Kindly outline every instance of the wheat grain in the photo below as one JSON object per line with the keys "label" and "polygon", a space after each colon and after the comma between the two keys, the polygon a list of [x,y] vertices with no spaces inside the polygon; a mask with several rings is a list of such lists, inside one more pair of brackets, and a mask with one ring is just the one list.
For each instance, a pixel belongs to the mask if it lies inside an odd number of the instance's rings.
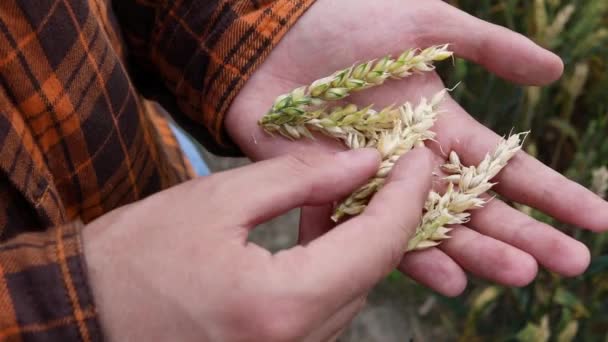
{"label": "wheat grain", "polygon": [[443,195],[431,190],[425,205],[425,212],[417,229],[415,235],[408,244],[408,251],[425,249],[439,245],[441,241],[449,238],[448,233],[453,229],[449,225],[463,224],[469,221],[470,215],[467,211],[483,207],[487,201],[479,196],[492,188],[496,184],[491,181],[507,164],[512,157],[520,150],[523,139],[528,133],[522,133],[513,135],[507,139],[501,140],[494,152],[486,155],[482,162],[475,166],[466,167],[462,165],[456,152],[452,151],[449,156],[449,162],[443,165],[442,169],[449,174],[445,179],[448,183],[447,189]]}
{"label": "wheat grain", "polygon": [[260,125],[275,124],[279,121],[284,124],[299,120],[299,116],[319,107],[328,101],[332,101],[344,99],[352,93],[383,84],[389,78],[402,79],[416,72],[427,72],[435,69],[433,63],[447,59],[454,54],[448,50],[448,44],[439,46],[432,46],[423,50],[411,49],[402,53],[398,58],[394,59],[389,56],[355,65],[349,68],[338,71],[332,75],[318,80],[307,86],[301,87],[278,97],[270,110],[260,121]]}
{"label": "wheat grain", "polygon": [[328,113],[323,110],[307,112],[286,124],[279,120],[275,120],[273,124],[268,124],[263,128],[268,132],[278,132],[289,139],[312,138],[311,130],[318,131],[326,135],[340,140],[351,149],[363,147],[374,147],[378,149],[384,159],[375,177],[356,191],[338,206],[332,218],[336,222],[346,215],[354,216],[362,212],[371,198],[383,185],[390,171],[400,157],[413,148],[422,144],[426,140],[434,138],[435,134],[430,130],[440,113],[438,106],[446,94],[446,90],[441,90],[429,102],[424,97],[415,108],[408,102],[397,108],[389,107],[377,112],[369,107],[361,109],[351,104],[344,107],[337,107]]}
{"label": "wheat grain", "polygon": [[378,112],[369,107],[363,108],[359,108],[355,105],[349,104],[343,107],[336,107],[328,112],[323,109],[305,113],[288,123],[284,123],[280,120],[275,120],[275,123],[265,125],[263,129],[271,134],[277,132],[290,139],[299,139],[303,137],[312,138],[311,130],[320,132],[330,137],[340,140],[348,147],[352,149],[356,148],[374,146],[377,142],[381,132],[394,127],[396,121],[399,117],[399,108],[388,107]]}
{"label": "wheat grain", "polygon": [[399,108],[399,117],[392,130],[386,130],[381,133],[376,147],[382,156],[383,160],[375,177],[365,185],[358,189],[345,200],[337,206],[332,218],[336,222],[346,215],[357,215],[364,210],[372,196],[384,185],[386,178],[400,157],[415,147],[423,144],[425,140],[433,139],[436,134],[430,131],[440,113],[439,106],[447,91],[443,89],[428,102],[424,97],[415,108],[407,102]]}

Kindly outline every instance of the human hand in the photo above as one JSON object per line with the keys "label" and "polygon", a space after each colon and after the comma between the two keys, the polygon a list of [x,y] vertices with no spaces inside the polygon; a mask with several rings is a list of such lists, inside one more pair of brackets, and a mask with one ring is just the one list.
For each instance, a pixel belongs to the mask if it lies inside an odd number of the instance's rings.
{"label": "human hand", "polygon": [[[387,53],[397,54],[406,49],[448,43],[457,55],[480,64],[500,76],[518,83],[540,85],[549,83],[560,77],[563,67],[559,58],[521,35],[475,18],[441,1],[384,0],[379,3],[362,0],[318,0],[296,24],[255,73],[234,101],[226,120],[228,132],[251,159],[263,159],[296,150],[341,150],[341,145],[320,136],[316,141],[291,142],[265,135],[257,125],[257,120],[264,115],[277,96],[357,62],[383,56]],[[493,200],[484,209],[475,211],[469,224],[454,231],[452,239],[432,250],[406,254],[399,268],[413,278],[445,295],[458,295],[466,286],[466,271],[480,277],[510,286],[522,286],[533,280],[537,272],[537,262],[552,271],[568,276],[581,274],[589,264],[589,252],[584,245],[556,229],[533,219],[497,200]],[[497,191],[508,199],[537,208],[562,221],[597,231],[608,230],[608,204],[583,187],[568,180],[523,152],[518,154],[498,177]],[[442,107],[445,112],[433,128],[438,135],[438,144],[430,144],[437,157],[437,165],[445,158],[444,151],[456,150],[465,164],[477,164],[498,142],[499,136],[477,122],[455,102],[449,98]],[[421,96],[429,97],[445,87],[436,73],[424,73],[399,82],[388,82],[383,86],[353,95],[347,100],[364,106],[373,103],[379,107],[408,100],[416,104]],[[311,229],[315,234],[331,229],[330,207],[304,208],[300,233],[304,242]],[[593,215],[580,214],[593,211]]]}
{"label": "human hand", "polygon": [[322,153],[316,155],[286,156],[192,181],[106,215],[88,225],[83,232],[85,255],[94,296],[107,339],[122,341],[201,341],[325,341],[336,337],[364,305],[366,293],[380,280],[396,267],[420,218],[423,203],[431,187],[432,152],[422,147],[405,156],[392,172],[388,183],[376,196],[364,214],[342,224],[323,236],[308,236],[309,242],[274,255],[247,240],[248,232],[259,224],[290,209],[303,205],[319,206],[336,200],[363,184],[378,169],[380,156],[376,151],[367,149],[336,154]]}

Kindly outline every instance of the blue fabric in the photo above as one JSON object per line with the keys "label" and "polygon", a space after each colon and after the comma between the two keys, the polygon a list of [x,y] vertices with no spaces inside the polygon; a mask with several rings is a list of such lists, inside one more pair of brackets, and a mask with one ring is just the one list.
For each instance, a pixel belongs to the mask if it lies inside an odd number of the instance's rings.
{"label": "blue fabric", "polygon": [[190,137],[180,128],[173,124],[170,124],[171,127],[184,153],[190,162],[195,171],[197,175],[202,176],[210,175],[210,171],[205,162],[199,150]]}

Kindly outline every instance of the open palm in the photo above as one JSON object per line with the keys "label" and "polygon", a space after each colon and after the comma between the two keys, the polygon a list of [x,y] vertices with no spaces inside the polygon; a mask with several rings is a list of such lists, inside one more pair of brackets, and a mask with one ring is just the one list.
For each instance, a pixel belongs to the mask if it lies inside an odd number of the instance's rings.
{"label": "open palm", "polygon": [[[322,138],[312,141],[292,142],[266,136],[257,125],[257,120],[266,113],[276,96],[360,61],[376,58],[389,53],[395,55],[408,48],[450,43],[457,55],[483,65],[490,71],[511,81],[523,84],[543,85],[560,78],[563,67],[559,58],[520,35],[468,15],[438,0],[417,1],[413,0],[318,0],[296,24],[253,75],[234,102],[227,116],[227,128],[233,139],[250,158],[259,160],[302,149],[344,149],[338,143]],[[399,269],[413,278],[445,295],[458,295],[466,286],[466,272],[507,285],[522,286],[533,280],[537,272],[537,263],[555,272],[568,276],[580,274],[589,264],[589,252],[585,246],[554,228],[528,217],[499,200],[493,200],[484,208],[475,212],[467,226],[454,230],[452,239],[437,248],[405,254]],[[608,230],[608,204],[583,187],[570,181],[521,151],[497,178],[497,191],[508,199],[537,208],[562,221],[597,231]],[[443,104],[444,113],[433,128],[438,135],[438,141],[427,145],[436,153],[438,166],[445,158],[445,151],[455,150],[465,164],[476,164],[497,144],[499,136],[476,121],[451,99]],[[353,95],[348,100],[358,104],[382,106],[405,101],[417,102],[421,96],[430,97],[445,86],[435,73],[413,76],[403,81],[388,81],[384,86]],[[303,208],[300,242],[307,243],[332,227],[330,220],[331,206]],[[486,101],[503,101],[499,98]]]}

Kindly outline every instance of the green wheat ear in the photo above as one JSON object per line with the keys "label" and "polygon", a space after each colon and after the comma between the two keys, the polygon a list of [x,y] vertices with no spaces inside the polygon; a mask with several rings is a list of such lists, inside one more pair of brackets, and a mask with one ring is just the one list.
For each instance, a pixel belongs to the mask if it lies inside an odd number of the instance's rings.
{"label": "green wheat ear", "polygon": [[277,98],[267,114],[259,122],[263,127],[269,125],[279,125],[289,123],[314,108],[321,106],[330,101],[342,100],[355,92],[381,85],[388,79],[402,79],[417,72],[427,72],[435,70],[434,62],[442,61],[453,56],[453,52],[448,50],[448,44],[433,46],[423,50],[411,49],[404,52],[398,57],[394,59],[389,56],[376,60],[367,61],[336,72],[330,76],[322,78],[307,86],[298,88]]}

